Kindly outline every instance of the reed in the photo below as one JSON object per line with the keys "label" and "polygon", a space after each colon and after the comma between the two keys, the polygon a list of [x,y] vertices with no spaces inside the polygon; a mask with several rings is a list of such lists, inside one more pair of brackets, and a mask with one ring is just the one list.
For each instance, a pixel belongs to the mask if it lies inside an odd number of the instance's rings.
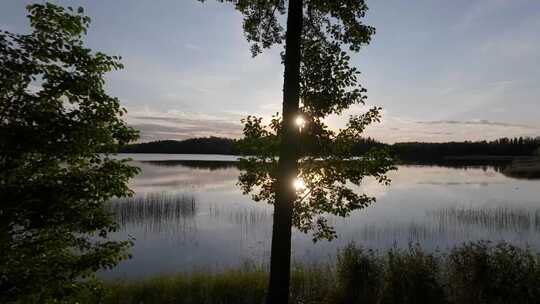
{"label": "reed", "polygon": [[193,196],[171,194],[167,193],[147,193],[149,194],[132,197],[112,200],[109,205],[110,210],[114,215],[118,223],[123,226],[129,224],[140,224],[144,222],[163,222],[169,220],[174,220],[194,217],[199,209]]}
{"label": "reed", "polygon": [[540,225],[540,210],[536,210],[532,211],[527,209],[510,207],[504,206],[505,207],[485,208],[475,208],[455,207],[445,208],[429,211],[428,215],[433,216],[440,225],[454,226],[465,225],[473,225],[483,227],[492,230],[503,230],[526,231],[532,228],[537,230]]}

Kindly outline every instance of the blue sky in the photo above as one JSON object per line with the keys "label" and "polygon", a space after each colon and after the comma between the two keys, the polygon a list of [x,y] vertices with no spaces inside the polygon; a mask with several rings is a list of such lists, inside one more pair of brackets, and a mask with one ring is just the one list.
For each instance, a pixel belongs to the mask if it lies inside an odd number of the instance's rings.
{"label": "blue sky", "polygon": [[[366,22],[378,28],[372,44],[353,57],[354,62],[362,72],[362,83],[368,90],[368,106],[376,105],[384,108],[383,122],[369,128],[366,134],[386,142],[419,140],[431,141],[493,139],[504,136],[540,136],[540,1],[536,0],[383,0],[371,0]],[[250,114],[268,117],[280,110],[282,75],[278,47],[252,59],[241,29],[242,18],[230,5],[208,0],[204,3],[193,0],[175,0],[167,1],[89,0],[85,1],[52,1],[63,5],[82,6],[93,20],[87,38],[88,47],[114,55],[122,55],[126,69],[108,74],[108,91],[117,96],[129,110],[128,123],[142,130],[142,140],[179,139],[196,136],[240,136],[241,130],[240,118]],[[0,28],[25,33],[28,29],[24,6],[31,1],[3,0],[0,5]],[[334,129],[342,126],[348,114],[360,114],[365,108],[356,105],[341,117],[329,117],[328,122]]]}

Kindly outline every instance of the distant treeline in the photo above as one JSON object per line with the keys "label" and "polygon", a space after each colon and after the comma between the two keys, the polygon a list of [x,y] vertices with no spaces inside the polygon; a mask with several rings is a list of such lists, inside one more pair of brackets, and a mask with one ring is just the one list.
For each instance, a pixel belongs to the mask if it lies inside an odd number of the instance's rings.
{"label": "distant treeline", "polygon": [[234,146],[236,140],[227,138],[215,137],[207,137],[203,138],[195,138],[178,141],[174,140],[166,140],[143,143],[129,145],[118,151],[121,153],[153,153],[176,154],[216,154],[235,155],[237,152]]}
{"label": "distant treeline", "polygon": [[[520,137],[518,138],[503,138],[492,141],[473,141],[436,143],[414,142],[410,142],[396,143],[391,145],[379,142],[371,138],[367,138],[358,143],[354,149],[356,155],[361,155],[370,149],[375,147],[380,148],[382,147],[389,148],[398,159],[405,160],[431,160],[436,161],[454,157],[477,156],[528,156],[540,153],[540,137],[534,138]],[[120,150],[121,153],[155,153],[178,154],[219,154],[234,155],[241,154],[235,146],[236,140],[234,139],[215,137],[208,137],[206,138],[196,138],[179,141],[171,140],[157,141],[130,145]]]}
{"label": "distant treeline", "polygon": [[492,141],[474,141],[454,142],[436,143],[414,142],[394,143],[391,147],[396,156],[402,160],[442,160],[454,157],[477,156],[497,156],[502,157],[506,156],[510,157],[515,156],[530,156],[539,153],[540,143],[540,137],[530,138],[518,137],[520,138],[503,138]]}

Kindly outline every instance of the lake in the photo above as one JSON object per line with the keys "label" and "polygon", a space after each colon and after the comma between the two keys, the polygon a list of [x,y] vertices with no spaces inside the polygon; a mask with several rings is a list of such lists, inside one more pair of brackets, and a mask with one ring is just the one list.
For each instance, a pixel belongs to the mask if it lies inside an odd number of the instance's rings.
{"label": "lake", "polygon": [[[133,163],[143,171],[129,183],[137,195],[129,200],[116,200],[110,204],[122,229],[111,237],[118,239],[135,238],[135,244],[131,251],[133,258],[123,262],[112,270],[100,272],[99,276],[105,278],[138,278],[167,273],[183,272],[203,269],[217,271],[241,265],[246,262],[265,263],[269,262],[272,218],[272,207],[262,202],[255,203],[236,186],[239,171],[234,162],[237,158],[233,156],[211,155],[150,155],[132,154]],[[484,239],[495,241],[503,240],[521,246],[540,247],[540,180],[517,179],[505,176],[494,166],[449,167],[445,166],[401,165],[388,175],[392,178],[391,186],[383,186],[372,180],[366,180],[359,190],[377,198],[377,202],[364,209],[355,211],[349,218],[330,217],[330,221],[336,229],[339,238],[331,242],[322,241],[313,244],[311,236],[294,230],[292,240],[293,262],[330,262],[338,250],[351,242],[368,248],[383,249],[394,247],[406,248],[412,243],[419,243],[426,249],[443,251],[462,242]]]}

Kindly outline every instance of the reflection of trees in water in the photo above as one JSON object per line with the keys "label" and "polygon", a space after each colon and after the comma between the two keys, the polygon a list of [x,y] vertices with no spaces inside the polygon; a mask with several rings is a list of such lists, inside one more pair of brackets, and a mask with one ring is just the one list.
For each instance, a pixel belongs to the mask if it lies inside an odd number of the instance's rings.
{"label": "reflection of trees in water", "polygon": [[400,164],[407,165],[436,166],[448,168],[459,169],[480,169],[486,171],[492,169],[500,173],[512,163],[511,159],[505,160],[499,160],[477,159],[449,159],[445,160],[432,160],[418,161],[404,162]]}
{"label": "reflection of trees in water", "polygon": [[480,169],[484,171],[491,169],[508,177],[520,179],[540,179],[540,159],[536,157],[507,157],[509,158],[493,159],[484,159],[480,158],[476,159],[472,158],[471,159],[463,158],[427,161],[404,162],[402,164],[430,166],[436,166],[459,169]]}
{"label": "reflection of trees in water", "polygon": [[510,177],[521,179],[540,179],[540,158],[536,157],[534,158],[527,158],[517,159],[513,161],[511,165],[506,168],[502,173]]}
{"label": "reflection of trees in water", "polygon": [[[400,164],[405,165],[437,166],[446,168],[461,169],[465,170],[470,169],[479,169],[484,171],[491,170],[512,178],[527,179],[540,179],[540,161],[537,159],[512,161],[512,157],[507,159],[453,159],[437,160],[407,161]],[[239,168],[240,163],[232,161],[195,161],[173,160],[165,160],[163,161],[140,161],[143,163],[155,166],[173,167],[180,166],[196,169],[205,169],[211,171],[232,168]],[[522,165],[527,161],[527,166]],[[530,166],[531,162],[534,166]]]}
{"label": "reflection of trees in water", "polygon": [[173,220],[191,218],[196,215],[198,208],[196,203],[194,197],[190,196],[165,193],[149,193],[149,194],[137,196],[129,198],[116,199],[110,202],[110,209],[114,214],[117,222],[122,226],[129,224],[142,224],[146,222],[161,223]]}
{"label": "reflection of trees in water", "polygon": [[215,170],[225,169],[238,167],[238,162],[226,161],[194,161],[188,160],[190,161],[178,160],[165,160],[161,161],[140,161],[143,163],[152,165],[157,166],[171,167],[180,166],[186,167],[194,169],[207,169],[212,171]]}

